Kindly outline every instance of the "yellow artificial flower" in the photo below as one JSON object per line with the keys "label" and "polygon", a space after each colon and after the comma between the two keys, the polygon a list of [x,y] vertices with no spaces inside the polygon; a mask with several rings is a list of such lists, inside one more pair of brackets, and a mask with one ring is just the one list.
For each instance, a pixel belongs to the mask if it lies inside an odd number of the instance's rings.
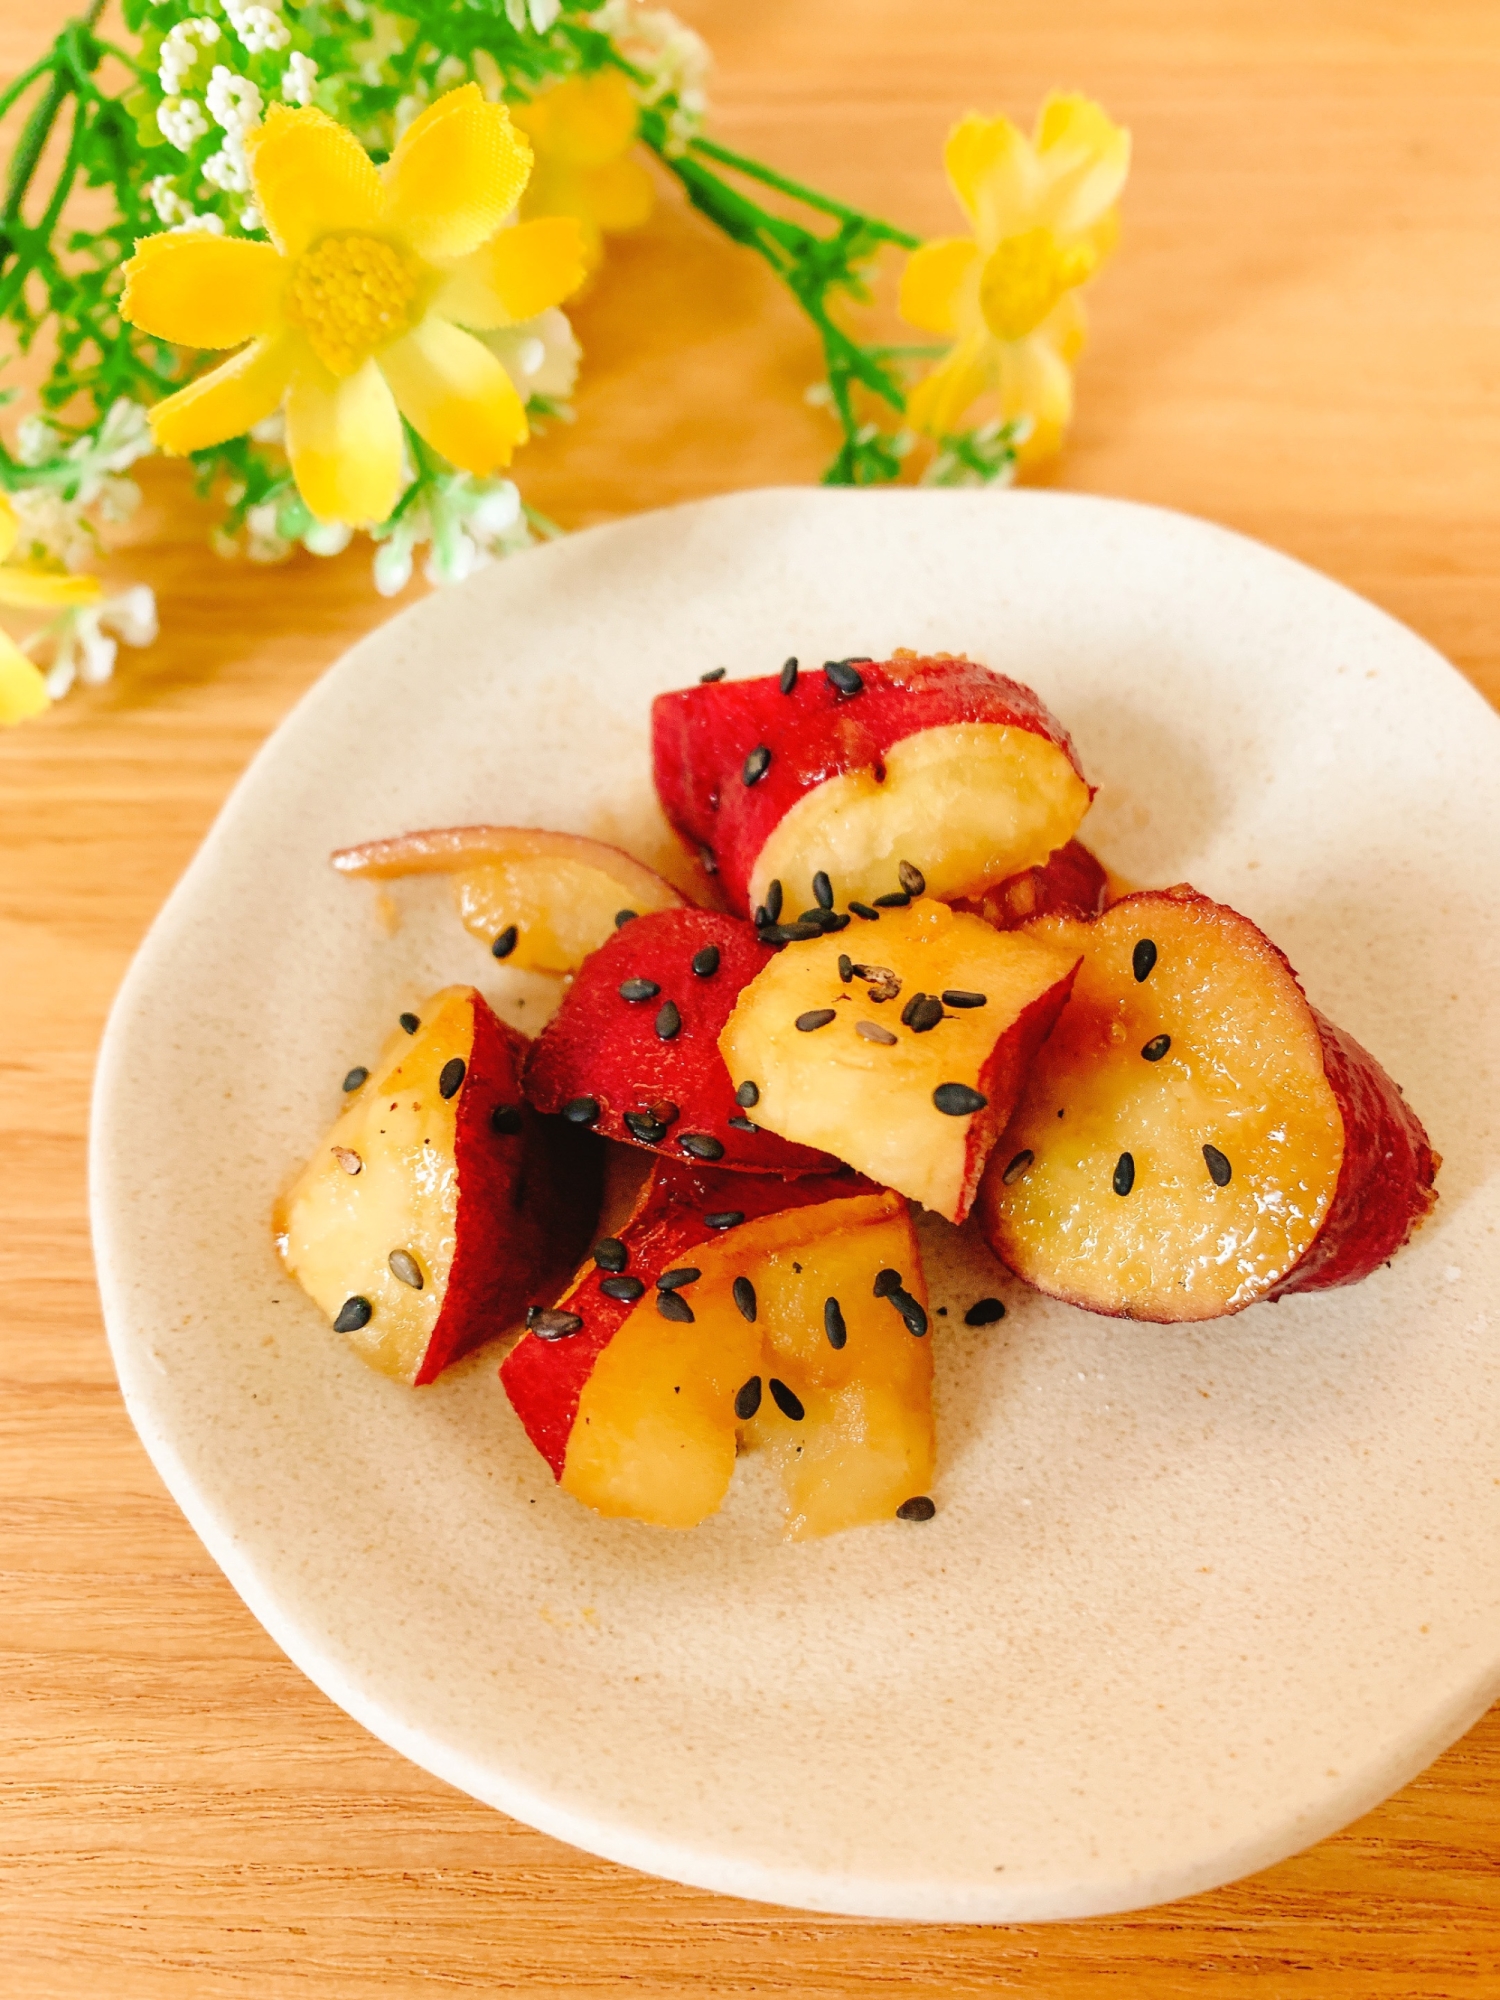
{"label": "yellow artificial flower", "polygon": [[637,138],[637,108],[625,77],[616,70],[602,70],[589,76],[573,76],[514,109],[515,122],[529,135],[537,160],[521,206],[523,216],[571,216],[582,226],[590,270],[602,255],[602,235],[638,227],[649,217],[654,197],[652,182],[642,162],[631,154]]}
{"label": "yellow artificial flower", "polygon": [[954,432],[977,397],[994,391],[1003,419],[1030,418],[1032,430],[1019,455],[1025,464],[1056,453],[1072,414],[1071,364],[1084,344],[1084,319],[1077,293],[1107,255],[1117,235],[1116,203],[1129,169],[1130,137],[1094,102],[1081,96],[1053,94],[1045,101],[1030,140],[1005,117],[988,120],[973,113],[951,130],[944,161],[952,189],[973,225],[973,236],[929,241],[911,255],[902,277],[901,315],[918,328],[955,339],[950,353],[915,387],[908,401],[908,418],[919,429],[937,438]]}
{"label": "yellow artificial flower", "polygon": [[[9,499],[0,494],[0,605],[18,608],[66,608],[98,601],[102,587],[97,577],[9,562],[20,532],[19,518]],[[45,680],[37,666],[4,632],[0,632],[0,726],[11,724],[41,712],[49,706]]]}
{"label": "yellow artificial flower", "polygon": [[377,523],[389,516],[402,486],[402,418],[453,464],[481,478],[505,466],[528,432],[523,400],[499,360],[474,334],[528,320],[565,297],[583,277],[582,239],[576,224],[562,217],[501,228],[517,205],[531,168],[531,151],[504,111],[470,83],[436,100],[406,129],[386,167],[378,170],[352,135],[321,111],[274,106],[246,142],[256,205],[264,216],[270,244],[182,230],[141,239],[127,267],[122,316],[149,333],[178,344],[240,351],[151,410],[153,438],[168,453],[185,454],[237,437],[284,405],[287,449],[298,490],[316,518],[358,525]]}

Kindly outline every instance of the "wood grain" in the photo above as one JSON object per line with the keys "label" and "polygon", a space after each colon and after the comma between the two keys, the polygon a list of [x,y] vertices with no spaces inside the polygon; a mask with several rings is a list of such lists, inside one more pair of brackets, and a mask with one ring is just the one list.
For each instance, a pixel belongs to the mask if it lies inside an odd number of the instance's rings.
{"label": "wood grain", "polygon": [[[87,1241],[83,1155],[91,1061],[110,997],[144,929],[256,745],[329,661],[388,610],[370,591],[364,554],[266,572],[210,559],[182,478],[156,472],[121,573],[149,577],[162,596],[163,640],[104,688],[0,740],[0,1284],[4,1301],[0,1473],[0,1951],[5,1991],[32,2000],[331,2000],[455,1994],[894,1996],[915,1987],[946,1993],[1413,2000],[1500,1993],[1500,1720],[1493,1714],[1421,1779],[1347,1832],[1249,1882],[1160,1911],[1059,1927],[912,1929],[764,1910],[657,1883],[567,1850],[456,1795],[378,1746],[299,1677],[241,1606],[162,1491],[123,1414],[101,1333]],[[1483,0],[854,0],[683,0],[718,52],[717,130],[920,230],[953,226],[937,155],[946,124],[970,105],[1024,112],[1054,83],[1089,89],[1135,129],[1138,151],[1121,255],[1098,289],[1077,430],[1060,481],[1212,515],[1296,553],[1402,616],[1500,699],[1500,255],[1500,10]],[[826,420],[800,400],[816,359],[799,321],[756,266],[666,198],[650,228],[618,249],[578,318],[588,358],[576,428],[555,427],[522,468],[530,498],[570,526],[731,487],[814,476],[832,446]],[[64,10],[44,0],[0,19],[0,71],[16,71]]]}

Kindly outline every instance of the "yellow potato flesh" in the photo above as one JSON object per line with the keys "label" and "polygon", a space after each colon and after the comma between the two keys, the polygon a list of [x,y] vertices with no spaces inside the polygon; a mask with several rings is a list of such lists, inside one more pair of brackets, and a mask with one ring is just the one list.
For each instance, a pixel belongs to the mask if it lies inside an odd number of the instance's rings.
{"label": "yellow potato flesh", "polygon": [[[754,1122],[789,1139],[830,1152],[863,1173],[953,1219],[965,1182],[969,1118],[946,1115],[934,1107],[933,1092],[943,1082],[975,1087],[997,1041],[1024,1010],[1066,974],[1073,960],[1050,944],[1019,933],[998,933],[980,919],[925,899],[838,934],[786,946],[742,992],[718,1043],[734,1081],[758,1085]],[[902,1008],[919,991],[938,995],[950,987],[985,994],[985,1007],[952,1011],[932,1030],[919,1034],[901,1023]],[[841,955],[892,970],[902,981],[899,995],[882,1003],[869,1000],[870,982],[843,983],[838,970]],[[831,1007],[836,1020],[810,1033],[797,1030],[797,1017]],[[897,1037],[894,1046],[866,1040],[857,1031],[860,1022],[871,1023]]]}
{"label": "yellow potato flesh", "polygon": [[[926,1303],[919,1254],[904,1202],[883,1192],[792,1211],[751,1222],[682,1256],[703,1275],[683,1292],[697,1317],[691,1326],[663,1319],[650,1295],[641,1301],[603,1351],[582,1393],[560,1483],[598,1512],[676,1527],[692,1527],[718,1508],[728,1488],[740,1439],[770,1452],[785,1487],[787,1537],[798,1540],[893,1516],[901,1502],[927,1490],[933,1470],[931,1337],[914,1338],[889,1300],[873,1298],[873,1279],[883,1267],[899,1270],[911,1295]],[[827,1338],[823,1309],[830,1296],[839,1300],[849,1335],[845,1347],[835,1350]],[[754,1375],[763,1382],[760,1410],[743,1424],[735,1415],[735,1396]],[[773,1375],[802,1402],[806,1415],[795,1423],[776,1406],[768,1385]],[[757,1318],[749,1324],[732,1299],[733,1280],[748,1275],[756,1291]]]}
{"label": "yellow potato flesh", "polygon": [[[1084,959],[1070,1002],[1033,1066],[1024,1096],[992,1160],[978,1203],[986,1233],[1009,1267],[1041,1289],[1099,1311],[1163,1320],[1208,1318],[1239,1308],[1266,1292],[1312,1242],[1331,1203],[1343,1155],[1343,1122],[1325,1072],[1316,1024],[1288,968],[1253,925],[1209,902],[1122,903],[1092,923],[1054,916],[1029,927],[1027,934]],[[1131,955],[1143,936],[1155,943],[1158,957],[1145,980],[1135,979]],[[1204,1159],[1207,1143],[1231,1164],[1228,1185],[1216,1186]],[[1134,1167],[1129,1195],[1115,1193],[1114,1172],[1127,1151]],[[1152,1062],[1141,1051],[1163,1033],[1171,1037],[1168,1053]],[[1011,1166],[1027,1150],[1032,1163]]]}
{"label": "yellow potato flesh", "polygon": [[[276,1207],[276,1244],[287,1268],[332,1322],[350,1296],[365,1297],[374,1309],[366,1326],[341,1336],[377,1371],[410,1384],[421,1364],[436,1325],[455,1252],[458,1185],[455,1149],[457,1098],[444,1101],[437,1085],[442,1069],[455,1056],[468,1060],[473,1040],[473,988],[449,988],[421,1004],[421,1026],[414,1038],[399,1027],[305,1169]],[[425,1281],[420,1291],[402,1282],[390,1270],[391,1251],[404,1249],[414,1260]]]}
{"label": "yellow potato flesh", "polygon": [[1008,725],[964,723],[926,729],[890,746],[881,775],[867,767],[829,779],[798,800],[776,825],[756,859],[751,882],[751,908],[764,902],[772,879],[782,881],[784,910],[793,914],[814,904],[812,877],[819,869],[829,874],[840,905],[898,890],[898,863],[904,859],[922,870],[929,894],[946,900],[978,895],[985,887],[1041,862],[1072,838],[1089,804],[1089,790],[1059,746],[1033,731]]}

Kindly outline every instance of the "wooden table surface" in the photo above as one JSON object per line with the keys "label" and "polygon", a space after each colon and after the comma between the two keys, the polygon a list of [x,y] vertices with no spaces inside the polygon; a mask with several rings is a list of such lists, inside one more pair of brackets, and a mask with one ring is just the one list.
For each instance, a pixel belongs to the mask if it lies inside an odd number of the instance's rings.
{"label": "wooden table surface", "polygon": [[[140,937],[253,750],[326,665],[388,609],[369,589],[367,552],[266,571],[213,559],[182,477],[154,476],[121,573],[148,577],[160,592],[164,636],[113,683],[0,740],[0,1279],[4,1285],[0,1479],[0,1956],[4,1993],[29,2000],[544,1994],[887,1996],[918,1986],[946,1994],[1450,1997],[1500,1991],[1500,1716],[1495,1712],[1408,1789],[1337,1838],[1250,1881],[1165,1909],[1085,1923],[998,1929],[883,1926],[752,1907],[652,1881],[564,1848],[453,1793],[368,1737],[297,1674],[244,1609],[167,1498],[123,1414],[100,1327],[85,1212],[85,1128],[92,1059],[112,994]],[[915,228],[952,227],[938,156],[947,123],[972,105],[1026,114],[1050,85],[1087,88],[1134,129],[1137,150],[1122,251],[1099,287],[1065,485],[1163,502],[1236,525],[1322,568],[1402,617],[1500,698],[1500,8],[1485,0],[684,0],[718,52],[717,132]],[[668,199],[578,311],[587,358],[575,428],[556,428],[520,466],[529,497],[569,526],[742,485],[812,478],[831,446],[827,421],[800,398],[815,369],[809,338],[760,270]],[[13,74],[65,10],[43,0],[2,10],[0,71]]]}

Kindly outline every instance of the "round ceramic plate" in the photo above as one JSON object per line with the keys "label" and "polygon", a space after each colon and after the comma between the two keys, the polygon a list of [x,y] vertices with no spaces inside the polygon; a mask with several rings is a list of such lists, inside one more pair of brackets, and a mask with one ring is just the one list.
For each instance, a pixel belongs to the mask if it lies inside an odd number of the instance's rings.
{"label": "round ceramic plate", "polygon": [[[1500,1692],[1500,1263],[1496,1061],[1500,1053],[1500,720],[1429,647],[1366,603],[1277,554],[1189,518],[1066,494],[755,492],[631,520],[528,553],[410,609],[353,649],[259,754],[147,940],[114,1009],[99,1069],[93,1145],[93,1218],[109,1332],[129,1411],[166,1483],[238,1591],[298,1666],[368,1729],[450,1783],[569,1842],[657,1874],[786,1905],[912,1920],[1012,1920],[1102,1913],[1196,1891],[1269,1863],[1344,1823],[1418,1771]],[[1435,1218],[1367,1283],[1181,1329],[1099,1319],[1026,1293],[967,1231],[923,1227],[937,1319],[938,1515],[790,1547],[752,1459],[720,1515],[688,1534],[599,1519],[559,1491],[505,1402],[491,1348],[417,1393],[368,1372],[277,1266],[268,1229],[272,1196],[336,1114],[340,1078],[424,990],[469,979],[523,1029],[545,1018],[550,982],[505,971],[459,928],[439,884],[405,884],[398,917],[326,865],[334,846],[411,827],[486,820],[603,834],[652,859],[669,847],[650,794],[650,699],[721,664],[735,677],[900,646],[964,652],[1033,684],[1072,730],[1099,797],[1082,832],[1120,874],[1146,884],[1186,881],[1250,914],[1286,949],[1313,999],[1391,1069],[1445,1157]],[[999,1326],[966,1330],[961,1308],[995,1290],[1010,1306]]]}

